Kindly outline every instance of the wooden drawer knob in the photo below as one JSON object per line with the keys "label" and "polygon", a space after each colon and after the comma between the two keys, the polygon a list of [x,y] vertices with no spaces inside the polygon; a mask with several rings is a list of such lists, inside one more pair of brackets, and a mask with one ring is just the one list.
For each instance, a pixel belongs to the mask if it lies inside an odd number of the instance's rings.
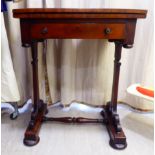
{"label": "wooden drawer knob", "polygon": [[110,28],[106,28],[104,31],[105,34],[110,34],[112,32]]}
{"label": "wooden drawer knob", "polygon": [[47,34],[48,32],[48,28],[46,27],[44,27],[41,32],[41,34]]}

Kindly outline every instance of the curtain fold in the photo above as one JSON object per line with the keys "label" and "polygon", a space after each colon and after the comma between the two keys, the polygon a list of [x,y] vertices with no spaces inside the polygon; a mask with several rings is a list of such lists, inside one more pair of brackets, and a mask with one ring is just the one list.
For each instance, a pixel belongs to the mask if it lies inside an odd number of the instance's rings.
{"label": "curtain fold", "polygon": [[12,61],[9,47],[8,40],[7,36],[4,21],[4,17],[2,12],[1,15],[1,33],[2,31],[1,38],[1,61],[2,59],[1,64],[1,83],[2,91],[1,98],[1,102],[16,102],[20,100],[20,96],[19,93],[16,79],[13,67],[13,65]]}
{"label": "curtain fold", "polygon": [[[43,51],[44,47],[42,43],[39,43],[39,83],[40,95],[42,99],[49,103],[55,103],[59,101],[64,105],[68,105],[74,101],[80,102],[97,106],[98,105],[102,105],[109,101],[111,97],[113,68],[114,52],[114,44],[104,40],[93,40],[71,39],[49,39],[47,42],[47,46],[46,55]],[[31,56],[30,49],[25,49],[21,47],[19,21],[12,18],[12,8],[21,8],[25,7],[32,8],[40,8],[44,7],[49,8],[53,8],[57,7],[64,8],[115,8],[148,9],[148,14],[146,19],[142,20],[138,20],[135,37],[135,43],[133,48],[129,50],[127,49],[123,49],[121,62],[122,62],[120,75],[119,92],[118,100],[129,104],[137,108],[146,109],[153,109],[153,105],[147,101],[127,94],[126,90],[128,86],[134,83],[140,83],[145,86],[153,87],[153,0],[143,0],[139,1],[129,0],[124,1],[118,0],[117,1],[111,0],[44,0],[27,0],[17,3],[13,3],[9,2],[8,6],[9,12],[5,19],[9,26],[7,27],[9,40],[9,44],[11,48],[12,59],[21,99],[19,104],[23,103],[27,98],[31,97],[32,91],[31,64],[30,66]]]}

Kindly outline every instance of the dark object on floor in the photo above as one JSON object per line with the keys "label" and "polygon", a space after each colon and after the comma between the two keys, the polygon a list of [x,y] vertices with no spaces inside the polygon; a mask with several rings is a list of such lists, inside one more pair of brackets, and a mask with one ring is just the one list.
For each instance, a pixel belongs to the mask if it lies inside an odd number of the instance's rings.
{"label": "dark object on floor", "polygon": [[17,118],[19,114],[18,107],[16,102],[12,103],[1,103],[1,109],[3,113],[3,111],[6,112],[6,110],[8,114],[9,112],[10,116],[10,120],[11,118],[13,120]]}

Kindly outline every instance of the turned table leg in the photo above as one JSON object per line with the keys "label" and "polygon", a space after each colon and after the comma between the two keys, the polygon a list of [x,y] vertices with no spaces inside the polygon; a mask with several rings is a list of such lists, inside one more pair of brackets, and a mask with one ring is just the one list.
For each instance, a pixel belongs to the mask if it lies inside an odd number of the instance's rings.
{"label": "turned table leg", "polygon": [[113,148],[118,149],[123,149],[127,146],[126,139],[126,138],[120,124],[119,115],[117,113],[117,103],[118,89],[119,79],[120,67],[121,63],[120,63],[122,47],[123,47],[123,43],[120,41],[115,41],[115,54],[114,65],[113,82],[112,91],[111,102],[108,102],[107,106],[106,104],[105,112],[101,112],[101,114],[104,118],[106,113],[108,119],[107,128],[109,133],[110,139],[110,144]]}
{"label": "turned table leg", "polygon": [[119,81],[119,77],[121,62],[120,63],[122,49],[123,43],[122,43],[118,41],[116,41],[115,44],[115,53],[114,68],[113,79],[112,94],[110,106],[111,111],[115,113],[116,111],[117,113],[117,103],[118,89]]}
{"label": "turned table leg", "polygon": [[32,119],[35,119],[39,109],[39,91],[38,76],[38,50],[37,41],[33,41],[31,45],[32,60],[31,64],[32,63],[33,79],[33,95],[34,109],[32,113]]}
{"label": "turned table leg", "polygon": [[32,41],[31,46],[32,58],[32,62],[33,80],[33,111],[31,115],[31,119],[28,126],[26,131],[25,134],[24,141],[23,141],[25,145],[30,146],[36,145],[39,141],[39,138],[38,133],[41,126],[42,120],[47,108],[46,104],[44,104],[42,100],[39,99],[39,91],[38,74],[38,42],[36,41]]}

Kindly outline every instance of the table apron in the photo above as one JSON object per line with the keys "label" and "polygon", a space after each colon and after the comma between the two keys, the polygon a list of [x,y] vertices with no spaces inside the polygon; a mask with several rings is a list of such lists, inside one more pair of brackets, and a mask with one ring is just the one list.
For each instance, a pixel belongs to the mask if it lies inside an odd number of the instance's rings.
{"label": "table apron", "polygon": [[88,39],[123,39],[126,37],[125,30],[126,27],[124,23],[117,24],[113,23],[108,24],[98,23],[56,23],[42,23],[38,24],[38,23],[36,24],[32,24],[31,26],[30,35],[32,39],[41,39],[60,38],[64,38]]}

